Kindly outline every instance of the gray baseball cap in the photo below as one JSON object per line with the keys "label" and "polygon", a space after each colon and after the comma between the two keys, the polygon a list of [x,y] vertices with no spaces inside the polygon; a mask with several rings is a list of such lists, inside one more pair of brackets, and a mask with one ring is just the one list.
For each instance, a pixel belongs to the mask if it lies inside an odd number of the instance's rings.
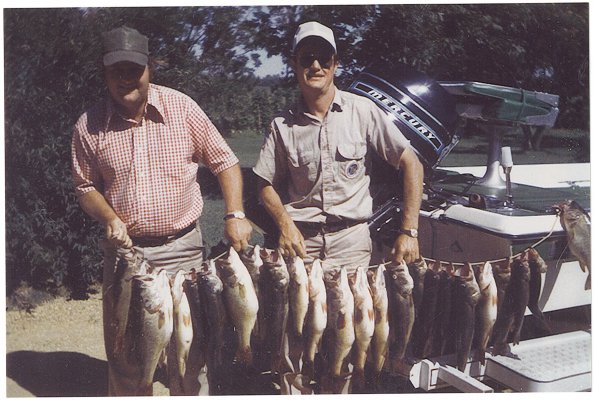
{"label": "gray baseball cap", "polygon": [[103,43],[104,49],[103,64],[107,66],[123,61],[129,61],[144,66],[148,64],[148,38],[140,33],[136,30],[125,26],[111,30],[103,35]]}

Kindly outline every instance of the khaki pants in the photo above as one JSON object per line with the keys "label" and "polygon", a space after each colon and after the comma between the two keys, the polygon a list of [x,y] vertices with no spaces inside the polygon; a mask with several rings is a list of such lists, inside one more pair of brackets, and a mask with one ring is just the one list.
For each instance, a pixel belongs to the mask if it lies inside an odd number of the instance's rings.
{"label": "khaki pants", "polygon": [[[102,241],[104,255],[103,284],[103,318],[104,340],[108,363],[109,396],[138,394],[139,389],[134,388],[135,383],[127,375],[125,369],[116,369],[112,359],[115,335],[112,323],[114,306],[114,274],[119,258],[117,250],[106,241]],[[202,235],[197,223],[197,228],[189,233],[162,246],[154,247],[134,247],[135,252],[144,259],[153,267],[159,269],[165,269],[171,278],[179,270],[188,271],[193,268],[199,268],[203,261],[203,246]],[[187,366],[187,371],[183,380],[179,380],[176,375],[170,375],[169,371],[176,371],[171,362],[176,360],[173,346],[167,346],[169,384],[170,395],[203,395],[208,394],[208,385],[206,379],[206,371],[201,362],[192,357],[192,351]],[[152,393],[152,389],[143,389],[142,391]],[[176,335],[174,331],[172,338]]]}
{"label": "khaki pants", "polygon": [[372,243],[367,223],[362,223],[352,227],[333,233],[309,235],[307,231],[303,232],[306,247],[307,257],[304,261],[306,263],[311,263],[317,258],[323,261],[322,265],[324,269],[341,266],[346,266],[349,274],[353,272],[357,266],[369,266],[372,250]]}

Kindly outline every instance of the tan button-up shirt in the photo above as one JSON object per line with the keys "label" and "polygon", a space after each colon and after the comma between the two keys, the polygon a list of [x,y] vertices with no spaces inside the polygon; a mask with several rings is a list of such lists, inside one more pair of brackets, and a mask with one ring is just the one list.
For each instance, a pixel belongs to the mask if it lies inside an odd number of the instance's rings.
{"label": "tan button-up shirt", "polygon": [[376,106],[372,101],[361,96],[335,89],[335,96],[328,113],[322,121],[307,111],[302,101],[293,109],[274,119],[269,133],[266,137],[257,163],[253,170],[256,174],[270,183],[278,190],[287,184],[288,202],[284,205],[294,221],[324,222],[330,216],[359,220],[365,220],[372,215],[372,198],[369,191],[371,160],[367,155],[370,148],[377,152],[380,157],[397,168],[403,151],[409,146],[409,142],[398,129],[387,114]]}

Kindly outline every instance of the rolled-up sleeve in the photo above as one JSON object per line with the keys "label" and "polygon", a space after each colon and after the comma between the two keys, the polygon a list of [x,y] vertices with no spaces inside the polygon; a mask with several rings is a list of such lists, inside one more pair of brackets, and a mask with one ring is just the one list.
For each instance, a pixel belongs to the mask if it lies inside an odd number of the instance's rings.
{"label": "rolled-up sleeve", "polygon": [[286,175],[287,168],[285,152],[284,148],[281,144],[278,129],[274,121],[273,121],[262,145],[257,163],[253,168],[254,173],[271,184],[274,185],[281,181]]}
{"label": "rolled-up sleeve", "polygon": [[75,193],[77,197],[94,190],[100,191],[102,186],[101,181],[101,175],[94,156],[97,143],[97,136],[88,135],[86,128],[87,115],[85,113],[79,120],[74,127],[71,145],[71,161],[72,175],[75,188]]}

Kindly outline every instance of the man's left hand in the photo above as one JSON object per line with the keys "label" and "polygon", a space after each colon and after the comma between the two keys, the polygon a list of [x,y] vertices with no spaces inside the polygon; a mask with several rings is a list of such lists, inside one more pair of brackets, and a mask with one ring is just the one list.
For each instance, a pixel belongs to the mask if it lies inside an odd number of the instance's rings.
{"label": "man's left hand", "polygon": [[397,235],[395,242],[394,247],[391,253],[393,261],[398,264],[403,262],[403,261],[407,264],[411,263],[419,259],[420,257],[418,240],[417,239],[404,234]]}
{"label": "man's left hand", "polygon": [[252,227],[250,223],[247,219],[232,218],[225,221],[225,237],[231,244],[234,249],[239,252],[243,249],[246,249],[249,245],[249,241],[251,237]]}

